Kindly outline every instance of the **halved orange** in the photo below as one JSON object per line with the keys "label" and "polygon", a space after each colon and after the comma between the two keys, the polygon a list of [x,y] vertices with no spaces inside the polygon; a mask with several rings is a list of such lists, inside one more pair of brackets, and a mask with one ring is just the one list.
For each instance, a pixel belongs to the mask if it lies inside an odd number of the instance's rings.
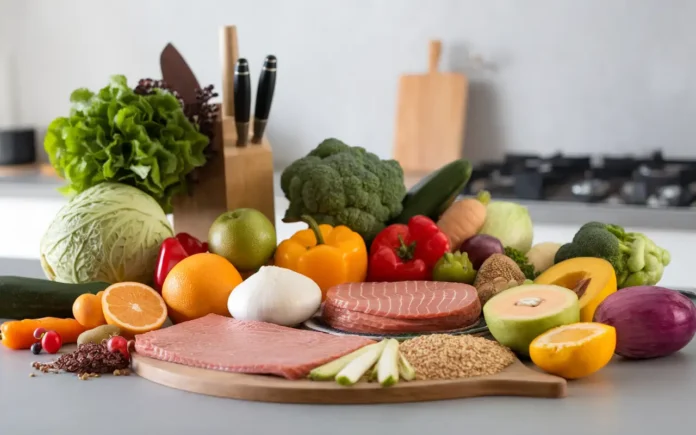
{"label": "halved orange", "polygon": [[616,331],[613,326],[591,322],[581,322],[553,328],[534,339],[530,345],[530,355],[532,362],[546,372],[569,379],[577,379],[593,374],[608,364],[611,360],[616,348]]}
{"label": "halved orange", "polygon": [[158,329],[160,328],[167,318],[167,308],[163,299],[155,290],[148,286],[137,282],[124,282],[114,284],[105,289],[102,299],[103,313],[107,323],[119,327],[123,335],[128,337]]}

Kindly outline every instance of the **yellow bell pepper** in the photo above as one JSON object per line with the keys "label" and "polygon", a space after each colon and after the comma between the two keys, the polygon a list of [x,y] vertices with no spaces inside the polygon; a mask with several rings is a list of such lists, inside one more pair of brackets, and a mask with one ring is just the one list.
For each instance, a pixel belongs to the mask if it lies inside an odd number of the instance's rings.
{"label": "yellow bell pepper", "polygon": [[361,236],[346,226],[318,225],[310,216],[302,216],[302,220],[309,225],[308,229],[298,231],[292,237],[281,242],[275,251],[274,264],[279,267],[287,268],[310,278],[317,283],[322,291],[322,300],[325,299],[327,290],[334,285],[351,282],[363,282],[366,277],[368,261],[368,255],[365,242]]}

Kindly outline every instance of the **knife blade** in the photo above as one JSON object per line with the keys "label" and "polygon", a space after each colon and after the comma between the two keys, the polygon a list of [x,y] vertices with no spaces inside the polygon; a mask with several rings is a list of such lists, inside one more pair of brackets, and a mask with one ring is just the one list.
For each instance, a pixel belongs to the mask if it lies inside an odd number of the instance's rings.
{"label": "knife blade", "polygon": [[268,55],[265,59],[262,71],[260,75],[256,98],[256,103],[254,115],[252,143],[258,144],[262,142],[263,137],[269,116],[276,82],[277,64],[277,58],[273,55]]}
{"label": "knife blade", "polygon": [[196,92],[201,87],[195,75],[178,50],[169,42],[161,53],[160,59],[160,63],[163,80],[170,86],[177,91],[186,105],[197,103]]}
{"label": "knife blade", "polygon": [[234,76],[234,98],[235,124],[237,132],[237,146],[241,147],[246,146],[248,142],[248,138],[251,102],[251,89],[250,76],[248,62],[245,58],[239,58],[236,64]]}

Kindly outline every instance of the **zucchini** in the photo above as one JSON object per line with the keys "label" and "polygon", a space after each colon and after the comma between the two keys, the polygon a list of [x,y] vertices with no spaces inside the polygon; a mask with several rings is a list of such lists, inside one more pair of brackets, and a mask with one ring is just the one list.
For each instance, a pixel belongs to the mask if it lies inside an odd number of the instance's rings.
{"label": "zucchini", "polygon": [[107,288],[111,284],[103,282],[95,282],[80,284],[61,283],[48,280],[14,276],[0,276],[0,318],[9,319],[26,319],[48,317],[69,318],[73,317],[72,310],[73,303],[78,296],[87,293],[95,294]]}
{"label": "zucchini", "polygon": [[417,215],[425,215],[437,222],[440,216],[455,200],[469,181],[472,173],[472,165],[470,161],[462,159],[448,163],[436,171],[432,172],[422,179],[408,191],[402,202],[403,210],[391,223],[408,223],[409,219]]}

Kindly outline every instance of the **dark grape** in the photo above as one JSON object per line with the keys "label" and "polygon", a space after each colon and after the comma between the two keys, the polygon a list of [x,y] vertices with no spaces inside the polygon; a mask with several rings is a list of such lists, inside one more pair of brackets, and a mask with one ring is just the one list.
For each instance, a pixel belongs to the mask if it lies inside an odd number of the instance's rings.
{"label": "dark grape", "polygon": [[32,344],[30,349],[31,351],[34,355],[38,355],[40,354],[42,350],[42,346],[40,342],[37,342]]}
{"label": "dark grape", "polygon": [[46,331],[44,328],[37,328],[33,333],[33,337],[38,340],[40,340]]}

